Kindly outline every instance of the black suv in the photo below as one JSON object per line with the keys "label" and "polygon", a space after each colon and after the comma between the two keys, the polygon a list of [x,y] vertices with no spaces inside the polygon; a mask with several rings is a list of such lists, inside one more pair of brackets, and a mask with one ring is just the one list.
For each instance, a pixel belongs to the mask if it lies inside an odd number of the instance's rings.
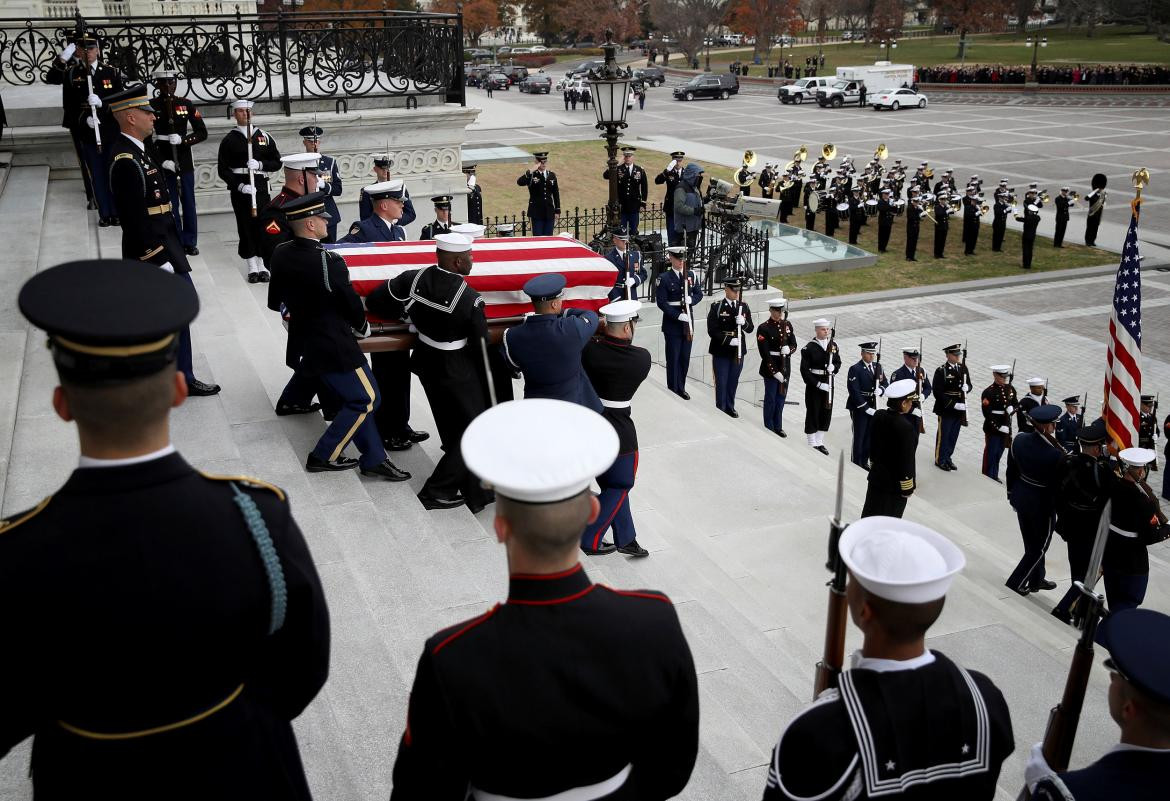
{"label": "black suv", "polygon": [[724,73],[708,73],[695,76],[686,84],[673,90],[673,95],[676,100],[692,100],[704,97],[727,99],[731,95],[737,94],[739,90],[738,77]]}
{"label": "black suv", "polygon": [[641,79],[648,85],[653,87],[664,84],[666,76],[664,71],[661,67],[653,66],[635,69],[633,74],[636,79]]}
{"label": "black suv", "polygon": [[551,91],[552,82],[549,76],[541,74],[532,74],[518,84],[518,88],[520,92],[534,94],[540,93],[549,94]]}

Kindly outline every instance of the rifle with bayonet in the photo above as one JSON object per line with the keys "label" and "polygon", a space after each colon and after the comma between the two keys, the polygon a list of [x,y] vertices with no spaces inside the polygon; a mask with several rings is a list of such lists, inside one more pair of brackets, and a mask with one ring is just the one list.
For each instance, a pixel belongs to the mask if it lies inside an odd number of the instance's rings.
{"label": "rifle with bayonet", "polygon": [[916,385],[916,394],[919,399],[916,403],[918,404],[918,432],[920,435],[925,433],[924,416],[922,409],[922,400],[924,371],[922,365],[923,340],[920,336],[920,343],[918,348],[915,368],[914,373]]}
{"label": "rifle with bayonet", "polygon": [[848,609],[846,599],[846,568],[839,551],[839,541],[845,526],[842,522],[843,500],[844,452],[839,455],[837,475],[837,490],[834,513],[830,521],[827,568],[832,575],[828,584],[829,590],[828,611],[822,659],[817,663],[814,681],[814,700],[825,689],[837,687],[844,660],[844,651]]}
{"label": "rifle with bayonet", "polygon": [[967,366],[967,340],[964,341],[961,353],[960,368],[960,379],[961,401],[964,407],[961,422],[962,426],[968,426],[968,416],[966,408],[966,404],[967,392],[966,387],[972,387],[969,375],[969,370]]}
{"label": "rifle with bayonet", "polygon": [[832,410],[835,398],[835,372],[833,369],[833,355],[836,351],[835,334],[835,325],[836,319],[835,316],[831,327],[830,340],[827,350],[827,355],[826,370],[830,388],[826,401],[826,408]]}
{"label": "rifle with bayonet", "polygon": [[879,341],[874,361],[875,366],[874,371],[875,380],[873,394],[871,398],[874,410],[878,408],[877,397],[878,399],[881,389],[881,384],[884,373],[881,363],[882,337],[879,337]]}

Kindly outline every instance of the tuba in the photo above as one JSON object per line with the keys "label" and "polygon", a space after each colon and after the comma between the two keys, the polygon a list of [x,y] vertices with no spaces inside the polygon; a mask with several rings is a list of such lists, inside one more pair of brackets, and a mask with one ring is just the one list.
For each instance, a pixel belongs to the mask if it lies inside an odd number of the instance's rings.
{"label": "tuba", "polygon": [[808,158],[808,151],[807,146],[803,145],[794,152],[792,161],[799,164]]}
{"label": "tuba", "polygon": [[878,146],[874,153],[874,159],[877,161],[884,161],[889,155],[889,150],[886,144],[883,143],[878,145]]}
{"label": "tuba", "polygon": [[749,169],[756,164],[757,158],[753,150],[745,150],[743,157],[742,168],[733,172],[733,179],[738,186],[742,188],[748,187],[752,184],[756,174]]}
{"label": "tuba", "polygon": [[836,146],[830,143],[827,143],[822,146],[821,155],[826,161],[831,161],[836,158],[837,150]]}
{"label": "tuba", "polygon": [[750,168],[754,166],[757,160],[756,154],[751,150],[745,150],[743,157],[743,168]]}

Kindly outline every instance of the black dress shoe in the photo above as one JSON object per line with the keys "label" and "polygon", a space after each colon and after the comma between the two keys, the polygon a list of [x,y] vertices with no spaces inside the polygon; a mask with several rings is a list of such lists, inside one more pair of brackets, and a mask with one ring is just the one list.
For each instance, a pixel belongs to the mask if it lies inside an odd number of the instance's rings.
{"label": "black dress shoe", "polygon": [[361,475],[380,478],[395,482],[405,481],[411,479],[411,474],[398,468],[388,459],[384,461],[372,468],[360,468]]}
{"label": "black dress shoe", "polygon": [[935,462],[935,466],[941,470],[945,471],[949,471],[949,469],[945,463],[941,463]]}
{"label": "black dress shoe", "polygon": [[1057,583],[1049,580],[1041,580],[1038,584],[1029,588],[1029,591],[1033,593],[1043,590],[1051,590],[1056,588]]}
{"label": "black dress shoe", "polygon": [[357,459],[342,456],[333,461],[327,461],[319,458],[310,453],[306,462],[306,470],[309,472],[330,472],[350,470],[358,467],[359,463]]}
{"label": "black dress shoe", "polygon": [[690,395],[684,390],[677,392],[678,396],[685,400],[690,400]]}
{"label": "black dress shoe", "polygon": [[104,217],[100,217],[98,222],[99,227],[108,227],[111,225],[110,218]]}
{"label": "black dress shoe", "polygon": [[221,387],[216,384],[209,384],[196,379],[188,382],[188,392],[189,396],[212,396],[217,394],[221,391]]}
{"label": "black dress shoe", "polygon": [[386,450],[390,451],[399,452],[408,450],[414,445],[409,439],[401,437],[393,437],[383,440],[383,444]]}
{"label": "black dress shoe", "polygon": [[457,508],[465,503],[464,499],[461,495],[453,498],[439,498],[427,493],[419,493],[417,497],[426,509],[431,510],[440,510]]}
{"label": "black dress shoe", "polygon": [[406,438],[413,443],[420,443],[429,439],[430,435],[428,432],[421,431],[410,429],[408,429],[405,435]]}
{"label": "black dress shoe", "polygon": [[997,483],[1003,483],[1003,481],[997,477],[990,477],[991,479]]}
{"label": "black dress shoe", "polygon": [[783,429],[780,429],[775,432],[782,438],[787,438],[788,435],[786,433]]}
{"label": "black dress shoe", "polygon": [[109,219],[109,224],[112,226],[120,226],[120,218],[117,216],[110,216]]}
{"label": "black dress shoe", "polygon": [[312,413],[320,410],[321,406],[319,403],[311,403],[310,405],[294,404],[278,404],[275,410],[276,416],[288,416]]}
{"label": "black dress shoe", "polygon": [[830,453],[826,446],[819,445],[814,447],[814,450],[821,452],[822,454],[829,455]]}
{"label": "black dress shoe", "polygon": [[95,201],[91,199],[89,199],[86,206],[87,210],[97,210],[98,207]]}
{"label": "black dress shoe", "polygon": [[957,466],[952,462],[954,461],[948,461],[946,465],[948,470],[954,471],[958,470]]}
{"label": "black dress shoe", "polygon": [[638,544],[635,539],[626,545],[618,547],[617,550],[623,554],[634,557],[648,557],[650,553]]}
{"label": "black dress shoe", "polygon": [[603,541],[598,549],[594,549],[582,547],[583,552],[588,555],[604,555],[612,553],[619,549],[611,543]]}
{"label": "black dress shoe", "polygon": [[739,416],[737,412],[733,409],[723,409],[724,413],[733,418],[738,418]]}
{"label": "black dress shoe", "polygon": [[260,280],[258,272],[249,272],[247,279],[248,283],[256,283]]}
{"label": "black dress shoe", "polygon": [[258,278],[259,282],[264,283],[268,283],[270,280],[270,275],[269,271],[265,270],[261,270],[258,274]]}
{"label": "black dress shoe", "polygon": [[196,246],[192,245],[193,246],[184,246],[184,250],[187,255],[195,256],[199,255],[200,251]]}

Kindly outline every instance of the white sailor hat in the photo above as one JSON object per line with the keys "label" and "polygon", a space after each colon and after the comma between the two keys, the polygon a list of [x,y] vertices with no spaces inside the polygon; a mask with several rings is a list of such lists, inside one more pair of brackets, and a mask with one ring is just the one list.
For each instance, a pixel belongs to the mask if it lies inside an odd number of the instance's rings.
{"label": "white sailor hat", "polygon": [[231,102],[230,105],[231,110],[244,109],[251,109],[255,104],[251,101],[246,99],[236,99]]}
{"label": "white sailor hat", "polygon": [[919,604],[937,600],[945,596],[955,576],[965,566],[965,558],[959,548],[946,538],[925,526],[906,520],[883,516],[870,516],[854,522],[842,533],[839,543],[839,551],[843,561],[855,580],[871,594],[893,602]]}
{"label": "white sailor hat", "polygon": [[177,80],[179,75],[178,71],[173,69],[159,69],[152,72],[152,81],[167,80]]}
{"label": "white sailor hat", "polygon": [[1121,460],[1128,466],[1139,467],[1144,466],[1152,462],[1156,459],[1156,454],[1153,449],[1143,448],[1128,448],[1120,451],[1118,455]]}
{"label": "white sailor hat", "polygon": [[1047,382],[1046,379],[1039,377],[1028,378],[1027,382],[1028,386],[1045,386]]}
{"label": "white sailor hat", "polygon": [[1031,182],[1028,187],[1033,189],[1038,187],[1038,183],[1036,182]]}
{"label": "white sailor hat", "polygon": [[816,318],[818,319],[813,320],[813,326],[817,328],[823,327],[828,328],[832,326],[832,321],[827,318]]}
{"label": "white sailor hat", "polygon": [[998,365],[991,365],[990,368],[993,373],[1006,375],[1011,372],[1011,365],[1000,364]]}
{"label": "white sailor hat", "polygon": [[917,389],[917,382],[913,379],[908,378],[898,380],[893,382],[884,390],[884,394],[887,398],[900,399],[914,394]]}
{"label": "white sailor hat", "polygon": [[786,298],[781,293],[781,295],[768,299],[767,304],[770,308],[783,308],[787,306],[788,302]]}
{"label": "white sailor hat", "polygon": [[1009,182],[1010,181],[1006,178],[1001,178],[999,182],[1001,186],[1002,185],[1006,186]]}
{"label": "white sailor hat", "polygon": [[1070,187],[1068,186],[1062,186],[1060,191],[1062,192],[1066,192],[1070,191]]}
{"label": "white sailor hat", "polygon": [[389,199],[402,200],[405,196],[405,189],[404,182],[400,179],[391,180],[375,183],[364,187],[363,190],[371,200]]}
{"label": "white sailor hat", "polygon": [[672,257],[682,260],[686,260],[687,250],[686,246],[673,246],[666,248],[667,253]]}
{"label": "white sailor hat", "polygon": [[473,223],[460,223],[451,227],[451,232],[464,235],[473,239],[482,237],[486,230],[485,226]]}
{"label": "white sailor hat", "polygon": [[319,164],[321,156],[319,153],[313,153],[304,152],[283,156],[280,159],[285,169],[292,170],[297,170],[316,169]]}
{"label": "white sailor hat", "polygon": [[463,234],[455,233],[443,233],[435,236],[436,250],[450,252],[465,252],[472,250],[472,240]]}
{"label": "white sailor hat", "polygon": [[607,323],[619,323],[638,319],[642,303],[637,300],[632,299],[628,300],[620,300],[601,307],[599,311],[604,316]]}
{"label": "white sailor hat", "polygon": [[586,490],[594,478],[611,466],[618,453],[619,444],[615,430],[604,417],[581,405],[553,399],[525,399],[505,402],[489,409],[475,418],[465,431],[461,443],[462,456],[469,470],[499,495],[521,502],[539,504],[566,500]]}

